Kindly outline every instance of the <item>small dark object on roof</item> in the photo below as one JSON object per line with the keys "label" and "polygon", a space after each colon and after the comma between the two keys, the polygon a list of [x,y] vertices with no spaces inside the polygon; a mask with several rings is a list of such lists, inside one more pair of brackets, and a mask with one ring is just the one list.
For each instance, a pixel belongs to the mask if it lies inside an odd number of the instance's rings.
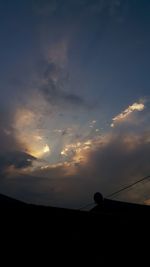
{"label": "small dark object on roof", "polygon": [[94,194],[94,200],[96,204],[101,205],[103,202],[103,197],[101,193],[97,192]]}

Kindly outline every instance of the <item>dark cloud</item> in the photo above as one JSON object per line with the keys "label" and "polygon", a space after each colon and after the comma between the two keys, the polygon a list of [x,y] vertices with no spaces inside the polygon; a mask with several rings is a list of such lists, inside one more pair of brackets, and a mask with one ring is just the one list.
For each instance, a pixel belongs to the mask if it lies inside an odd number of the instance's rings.
{"label": "dark cloud", "polygon": [[63,69],[60,68],[60,66],[53,62],[48,63],[46,62],[45,61],[46,67],[46,68],[43,74],[44,78],[49,80],[53,80],[53,82],[56,78],[56,80],[59,79],[60,81],[60,78],[64,80],[66,78],[62,76],[64,76]]}
{"label": "dark cloud", "polygon": [[68,84],[68,75],[66,75],[65,70],[59,66],[59,64],[52,62],[48,63],[47,63],[45,67],[45,71],[43,72],[44,84],[41,85],[40,90],[42,93],[47,102],[51,104],[52,105],[67,107],[77,106],[78,107],[84,107],[82,108],[88,107],[88,105],[84,99],[80,96],[65,90],[64,89],[65,85],[67,88]]}
{"label": "dark cloud", "polygon": [[66,94],[64,97],[65,100],[70,103],[74,105],[80,106],[81,104],[81,106],[84,105],[84,100],[80,97],[77,95],[73,94],[69,93],[71,94]]}
{"label": "dark cloud", "polygon": [[7,169],[8,167],[12,166],[17,169],[20,169],[28,167],[32,165],[32,161],[36,159],[37,158],[33,157],[27,153],[19,151],[10,151],[12,152],[7,152],[7,154],[3,153],[4,154],[0,154],[0,173],[4,173]]}
{"label": "dark cloud", "polygon": [[24,151],[23,147],[19,144],[14,136],[12,118],[10,114],[9,113],[1,112],[0,117],[1,117],[0,134],[0,175],[10,166],[14,166],[14,167],[19,169],[24,168],[30,166],[35,158],[30,155]]}
{"label": "dark cloud", "polygon": [[86,106],[86,105],[83,99],[77,95],[60,90],[55,85],[54,83],[50,82],[49,83],[47,86],[42,87],[42,92],[46,100],[47,101],[52,105],[60,106],[64,105],[62,106],[66,105],[66,107],[71,106],[77,106],[82,107]]}

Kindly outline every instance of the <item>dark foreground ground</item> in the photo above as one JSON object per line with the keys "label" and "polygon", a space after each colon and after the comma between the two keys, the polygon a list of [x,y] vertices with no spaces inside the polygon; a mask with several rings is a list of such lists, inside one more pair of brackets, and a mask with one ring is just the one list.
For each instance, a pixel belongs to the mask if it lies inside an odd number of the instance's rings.
{"label": "dark foreground ground", "polygon": [[[52,266],[96,266],[105,266],[110,260],[112,265],[119,263],[120,267],[126,262],[130,266],[130,255],[132,258],[132,264],[138,262],[139,265],[142,259],[142,266],[145,266],[144,262],[147,258],[149,267],[150,229],[150,207],[140,205],[136,205],[104,199],[102,207],[96,206],[93,210],[88,212],[82,211],[31,205],[0,195],[1,233],[1,257],[4,250],[7,254],[4,260],[11,259],[19,260],[20,266],[24,265]],[[31,265],[29,260],[31,256],[35,262]]]}

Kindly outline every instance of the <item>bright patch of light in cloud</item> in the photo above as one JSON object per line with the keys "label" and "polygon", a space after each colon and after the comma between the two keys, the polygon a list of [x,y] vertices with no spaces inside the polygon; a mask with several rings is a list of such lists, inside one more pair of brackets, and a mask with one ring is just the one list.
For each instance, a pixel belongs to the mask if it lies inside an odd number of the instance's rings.
{"label": "bright patch of light in cloud", "polygon": [[43,152],[46,153],[50,152],[50,149],[48,145],[46,144],[43,149]]}

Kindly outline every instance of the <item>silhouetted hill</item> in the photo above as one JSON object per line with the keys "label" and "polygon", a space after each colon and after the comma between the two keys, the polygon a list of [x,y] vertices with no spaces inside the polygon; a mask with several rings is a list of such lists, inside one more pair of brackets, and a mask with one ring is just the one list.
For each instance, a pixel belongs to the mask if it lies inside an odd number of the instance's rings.
{"label": "silhouetted hill", "polygon": [[104,205],[96,205],[95,203],[95,207],[89,211],[83,211],[72,209],[59,208],[55,207],[38,205],[30,204],[28,204],[22,201],[17,200],[11,197],[6,196],[2,194],[0,194],[0,208],[18,208],[22,207],[29,208],[36,208],[48,209],[53,211],[56,210],[61,213],[79,213],[79,214],[83,213],[87,213],[94,214],[97,216],[101,214],[109,214],[114,215],[121,214],[126,213],[124,214],[130,213],[135,214],[146,213],[148,216],[150,212],[150,206],[125,202],[117,201],[108,199],[104,199],[103,204]]}
{"label": "silhouetted hill", "polygon": [[10,208],[19,207],[23,207],[27,206],[27,204],[18,200],[12,198],[4,195],[0,194],[0,208],[4,208],[6,207]]}
{"label": "silhouetted hill", "polygon": [[111,218],[112,219],[110,220],[119,218],[125,221],[137,219],[140,220],[146,220],[150,218],[150,206],[135,204],[117,201],[106,199],[104,199],[102,205],[96,205],[95,203],[95,207],[89,211],[84,211],[72,209],[68,209],[56,207],[46,206],[39,205],[29,204],[4,195],[0,194],[0,207],[1,209],[5,208],[9,208],[13,209],[20,208],[24,210],[24,208],[27,210],[32,210],[42,212],[53,218],[56,216],[72,216],[78,218],[78,217],[83,218],[93,218],[96,220],[102,220],[100,221],[106,220]]}

